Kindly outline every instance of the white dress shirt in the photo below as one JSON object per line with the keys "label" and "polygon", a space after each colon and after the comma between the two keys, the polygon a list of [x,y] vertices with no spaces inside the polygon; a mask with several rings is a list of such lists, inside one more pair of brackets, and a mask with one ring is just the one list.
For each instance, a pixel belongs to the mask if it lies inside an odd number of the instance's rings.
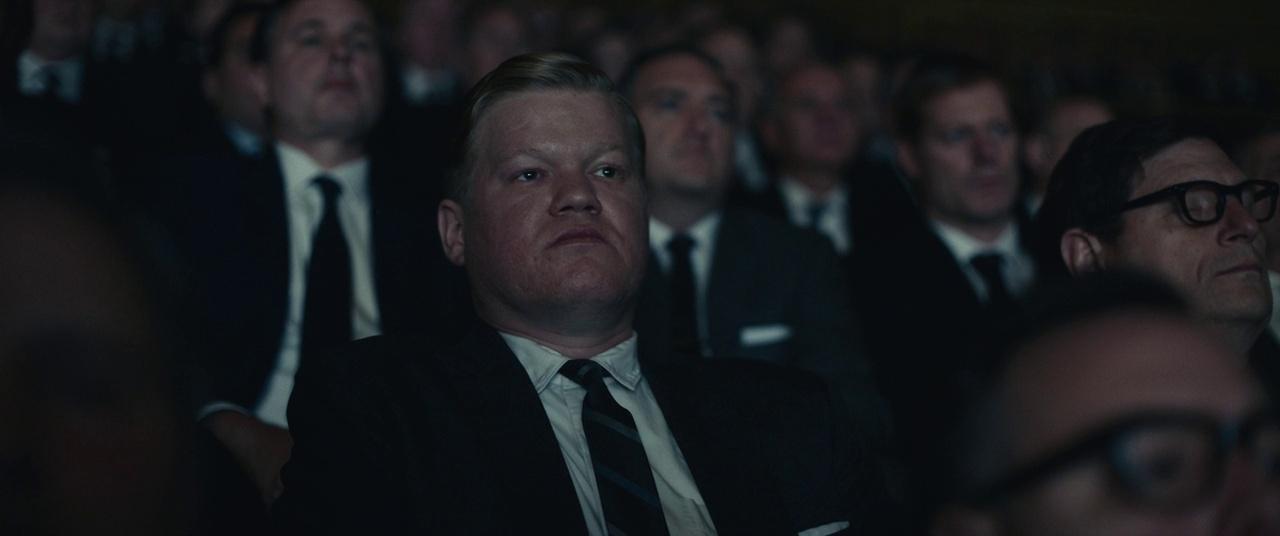
{"label": "white dress shirt", "polygon": [[[779,182],[779,190],[787,211],[789,222],[800,227],[812,227],[827,237],[840,255],[847,255],[852,248],[852,238],[849,233],[848,214],[848,206],[849,192],[843,184],[838,184],[821,199],[805,186],[794,180],[784,177]],[[817,222],[813,223],[810,208],[819,202],[825,203],[825,208]]]}
{"label": "white dress shirt", "polygon": [[[610,374],[603,380],[614,400],[631,414],[652,472],[668,529],[671,535],[714,535],[717,531],[687,464],[641,369],[637,359],[637,338],[634,333],[628,340],[591,358]],[[582,418],[586,389],[558,372],[569,358],[556,351],[524,337],[499,333],[528,374],[548,417],[572,480],[590,535],[601,536],[608,534]],[[797,536],[827,536],[849,527],[849,522],[841,520],[800,531]]]}
{"label": "white dress shirt", "polygon": [[[702,354],[711,355],[708,343],[709,335],[706,308],[706,290],[708,286],[718,228],[721,216],[718,211],[703,218],[688,228],[685,232],[695,242],[690,252],[690,261],[694,278],[697,321]],[[668,242],[677,234],[670,226],[650,217],[649,232],[650,246],[660,266],[665,273],[669,274],[672,268],[671,254],[667,247]]]}
{"label": "white dress shirt", "polygon": [[356,339],[380,334],[380,318],[374,286],[368,177],[368,160],[363,158],[326,170],[300,150],[283,143],[276,144],[285,185],[290,259],[289,297],[287,315],[276,366],[270,378],[265,395],[254,413],[266,423],[287,427],[286,407],[298,366],[307,270],[314,235],[324,211],[323,194],[313,181],[321,174],[330,177],[343,187],[338,202],[338,217],[350,252],[352,279],[352,336]]}
{"label": "white dress shirt", "polygon": [[18,89],[21,94],[28,96],[39,96],[46,92],[49,78],[47,73],[52,73],[57,79],[59,100],[69,103],[79,103],[81,96],[81,82],[83,75],[83,62],[79,57],[58,61],[47,61],[29,50],[23,50],[18,59]]}
{"label": "white dress shirt", "polygon": [[982,277],[971,263],[975,256],[992,253],[1000,254],[1003,259],[1002,274],[1006,287],[1013,296],[1018,296],[1032,285],[1035,275],[1035,267],[1030,254],[1022,249],[1018,237],[1017,225],[1010,224],[992,243],[986,243],[970,236],[962,231],[939,221],[935,220],[931,222],[936,233],[954,257],[982,303],[988,301],[989,291]]}
{"label": "white dress shirt", "polygon": [[[699,490],[646,380],[642,374],[636,356],[636,337],[634,333],[628,340],[592,358],[610,374],[604,380],[611,396],[631,414],[650,465],[666,522],[671,534],[694,535],[716,534],[715,528]],[[558,372],[568,358],[558,352],[529,339],[502,333],[504,339],[528,374],[547,414],[566,464],[591,535],[600,536],[608,534],[582,418],[586,389]]]}

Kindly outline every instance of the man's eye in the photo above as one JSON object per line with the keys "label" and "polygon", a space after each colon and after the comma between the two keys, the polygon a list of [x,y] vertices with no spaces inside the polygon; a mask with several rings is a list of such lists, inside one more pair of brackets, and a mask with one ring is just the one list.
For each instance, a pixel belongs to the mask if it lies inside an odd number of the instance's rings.
{"label": "man's eye", "polygon": [[964,128],[958,128],[943,131],[941,135],[941,139],[946,142],[961,142],[971,138],[971,130]]}
{"label": "man's eye", "polygon": [[621,169],[613,166],[605,166],[598,169],[595,174],[598,176],[605,178],[620,178],[623,174]]}
{"label": "man's eye", "polygon": [[349,40],[349,45],[353,50],[362,51],[371,51],[375,49],[375,40],[367,36],[361,36],[359,37],[355,37]]}
{"label": "man's eye", "polygon": [[303,46],[318,46],[322,44],[323,40],[319,34],[309,33],[299,36],[298,43]]}
{"label": "man's eye", "polygon": [[527,170],[522,170],[515,176],[515,180],[518,181],[526,182],[535,180],[541,177],[541,173],[537,170],[533,169],[529,169]]}

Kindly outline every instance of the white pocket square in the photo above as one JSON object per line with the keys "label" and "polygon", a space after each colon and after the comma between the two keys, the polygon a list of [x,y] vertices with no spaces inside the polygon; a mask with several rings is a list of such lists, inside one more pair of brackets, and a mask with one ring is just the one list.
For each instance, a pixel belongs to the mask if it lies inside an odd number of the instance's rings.
{"label": "white pocket square", "polygon": [[757,346],[779,342],[788,339],[791,335],[791,329],[788,325],[782,324],[770,324],[764,325],[742,327],[740,334],[740,344],[743,346]]}

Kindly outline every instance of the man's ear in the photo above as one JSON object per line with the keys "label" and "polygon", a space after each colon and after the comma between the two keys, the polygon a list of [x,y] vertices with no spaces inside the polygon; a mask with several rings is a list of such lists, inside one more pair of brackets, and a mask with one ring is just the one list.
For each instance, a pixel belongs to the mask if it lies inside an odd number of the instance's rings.
{"label": "man's ear", "polygon": [[1060,253],[1065,264],[1072,275],[1077,276],[1102,270],[1104,266],[1104,257],[1101,241],[1094,235],[1079,228],[1072,228],[1065,232],[1060,241]]}
{"label": "man's ear", "polygon": [[946,506],[934,516],[930,529],[930,536],[995,536],[997,532],[995,521],[990,514],[963,507],[953,506]]}
{"label": "man's ear", "polygon": [[444,252],[449,261],[456,265],[461,266],[465,265],[465,249],[463,228],[464,224],[462,207],[455,201],[447,199],[440,203],[437,215],[438,231]]}
{"label": "man's ear", "polygon": [[895,139],[895,145],[898,162],[905,176],[910,179],[914,179],[920,176],[921,172],[920,166],[914,146],[907,142],[901,139]]}
{"label": "man's ear", "polygon": [[271,100],[266,65],[264,61],[253,66],[249,71],[250,84],[255,94],[264,107],[269,107],[273,104]]}

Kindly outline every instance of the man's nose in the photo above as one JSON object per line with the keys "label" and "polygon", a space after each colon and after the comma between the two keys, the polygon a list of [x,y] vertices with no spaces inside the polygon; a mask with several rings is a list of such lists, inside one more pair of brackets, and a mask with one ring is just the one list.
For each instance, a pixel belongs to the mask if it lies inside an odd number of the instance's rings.
{"label": "man's nose", "polygon": [[1226,242],[1238,240],[1253,241],[1260,233],[1260,224],[1250,213],[1249,209],[1245,207],[1240,199],[1234,196],[1227,196],[1223,217],[1222,216],[1220,238]]}
{"label": "man's nose", "polygon": [[600,204],[593,178],[582,172],[562,174],[554,180],[555,195],[552,205],[554,214],[568,214],[577,213],[598,214],[600,210]]}
{"label": "man's nose", "polygon": [[994,162],[998,158],[999,142],[992,134],[980,132],[973,137],[972,150],[975,160],[982,163],[989,163]]}

